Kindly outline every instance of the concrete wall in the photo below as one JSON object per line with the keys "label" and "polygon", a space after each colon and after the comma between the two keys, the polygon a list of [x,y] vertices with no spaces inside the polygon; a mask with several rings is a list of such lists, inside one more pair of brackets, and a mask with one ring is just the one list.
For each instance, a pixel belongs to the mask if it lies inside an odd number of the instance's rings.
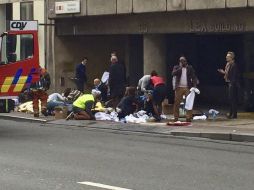
{"label": "concrete wall", "polygon": [[5,31],[6,31],[6,9],[5,5],[0,5],[0,33],[1,33]]}
{"label": "concrete wall", "polygon": [[116,14],[116,0],[106,0],[108,1],[102,0],[87,0],[87,14],[90,15],[101,15],[112,14]]}
{"label": "concrete wall", "polygon": [[136,13],[153,12],[162,12],[166,11],[167,3],[166,5],[166,0],[144,0],[146,1],[142,0],[133,0],[133,12]]}
{"label": "concrete wall", "polygon": [[[39,43],[39,57],[40,65],[43,67],[45,67],[45,26],[41,25],[39,25],[38,29]],[[39,24],[44,24],[45,22],[45,1],[43,0],[35,0],[34,3],[34,20],[38,20],[38,22]],[[13,19],[16,20],[20,20],[20,2],[17,2],[13,3]]]}
{"label": "concrete wall", "polygon": [[[40,65],[43,67],[45,67],[45,26],[43,25],[39,25],[39,28],[38,26],[39,32],[38,30],[39,43],[39,47]],[[34,1],[34,20],[38,20],[38,22],[39,24],[44,24],[45,22],[45,12],[44,5],[45,7],[44,0],[36,0],[38,1]]]}
{"label": "concrete wall", "polygon": [[112,16],[90,17],[84,17],[81,19],[59,19],[56,23],[58,35],[74,35],[109,34],[145,34],[168,33],[225,33],[254,32],[254,11],[251,9],[228,9],[227,11],[221,10],[205,11],[200,11],[184,12],[178,11],[170,13],[153,13],[141,14]]}
{"label": "concrete wall", "polygon": [[167,50],[166,49],[166,37],[165,35],[153,34],[151,35],[144,35],[144,73],[146,74],[150,74],[152,70],[156,70],[161,77],[162,75],[166,81],[166,79],[167,74],[166,55]]}
{"label": "concrete wall", "polygon": [[164,12],[169,11],[167,12],[186,10],[192,10],[215,9],[236,8],[243,7],[254,6],[254,0],[81,0],[81,13],[55,15],[54,10],[55,2],[64,1],[69,1],[67,0],[49,0],[49,18],[56,18],[71,17],[75,16],[77,17],[89,15],[102,15],[129,14],[133,13]]}

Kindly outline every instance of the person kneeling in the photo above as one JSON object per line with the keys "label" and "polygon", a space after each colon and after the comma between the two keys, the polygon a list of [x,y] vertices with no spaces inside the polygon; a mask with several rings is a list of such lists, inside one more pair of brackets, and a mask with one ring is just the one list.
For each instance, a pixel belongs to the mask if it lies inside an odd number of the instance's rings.
{"label": "person kneeling", "polygon": [[119,104],[118,104],[116,109],[117,109],[119,119],[121,119],[130,114],[132,114],[136,111],[138,106],[137,105],[138,103],[136,97],[135,98],[136,92],[136,88],[134,87],[126,87],[125,95],[124,96],[121,100]]}
{"label": "person kneeling", "polygon": [[96,90],[92,90],[92,94],[85,94],[81,96],[75,101],[74,100],[73,107],[73,115],[74,119],[79,120],[94,120],[95,118],[92,112],[92,108],[94,108],[97,102],[100,101],[101,96],[101,92]]}

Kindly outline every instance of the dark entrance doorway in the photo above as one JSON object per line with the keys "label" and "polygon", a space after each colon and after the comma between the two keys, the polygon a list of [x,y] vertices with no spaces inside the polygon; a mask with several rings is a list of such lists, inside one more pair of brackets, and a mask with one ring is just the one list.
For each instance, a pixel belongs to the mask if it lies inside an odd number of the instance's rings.
{"label": "dark entrance doorway", "polygon": [[139,80],[143,75],[143,69],[144,65],[143,56],[143,36],[141,35],[129,35],[129,81],[128,79],[129,85],[136,86]]}
{"label": "dark entrance doorway", "polygon": [[[244,59],[244,51],[243,34],[213,34],[215,35],[208,34],[204,35],[192,34],[169,34],[167,40],[168,38],[167,45],[168,56],[167,58],[170,71],[172,71],[173,66],[178,63],[179,56],[184,54],[187,58],[189,63],[195,68],[197,76],[200,82],[198,87],[202,93],[196,99],[198,104],[213,106],[220,106],[226,105],[227,101],[227,95],[226,84],[222,75],[218,73],[217,69],[222,68],[224,69],[226,63],[225,58],[227,52],[231,51],[235,52],[236,56],[236,62],[239,63],[239,67],[243,70],[245,66]],[[173,95],[169,99],[173,100]],[[172,79],[170,77],[169,81]]]}

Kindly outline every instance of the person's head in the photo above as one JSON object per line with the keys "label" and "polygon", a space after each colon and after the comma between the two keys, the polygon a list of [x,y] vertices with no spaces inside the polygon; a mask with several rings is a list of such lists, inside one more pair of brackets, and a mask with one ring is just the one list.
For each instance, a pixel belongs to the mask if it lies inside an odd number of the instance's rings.
{"label": "person's head", "polygon": [[124,96],[135,96],[136,94],[136,87],[135,87],[129,86],[131,87],[126,87],[125,94]]}
{"label": "person's head", "polygon": [[228,51],[226,57],[226,61],[229,62],[233,62],[235,58],[235,53],[231,51]]}
{"label": "person's head", "polygon": [[41,76],[45,76],[47,74],[47,70],[44,68],[39,68],[39,71]]}
{"label": "person's head", "polygon": [[152,76],[150,77],[154,76],[158,76],[158,73],[154,70],[153,70],[150,75]]}
{"label": "person's head", "polygon": [[101,91],[94,89],[93,89],[91,93],[93,96],[95,100],[95,102],[97,102],[101,100]]}
{"label": "person's head", "polygon": [[96,78],[95,80],[94,78],[94,86],[98,86],[101,82],[100,79]]}
{"label": "person's head", "polygon": [[88,59],[89,58],[85,57],[83,58],[81,63],[85,65],[87,63]]}
{"label": "person's head", "polygon": [[182,67],[186,67],[187,65],[187,60],[185,56],[181,56],[179,59],[179,63]]}
{"label": "person's head", "polygon": [[153,100],[153,93],[152,92],[154,91],[151,90],[149,90],[145,92],[145,95],[147,99],[147,101],[149,101]]}
{"label": "person's head", "polygon": [[71,89],[72,88],[67,88],[63,91],[63,95],[64,97],[68,97],[69,93],[70,95]]}
{"label": "person's head", "polygon": [[113,55],[112,57],[111,55],[111,63],[114,64],[118,62],[118,60],[117,56]]}
{"label": "person's head", "polygon": [[111,58],[113,56],[117,56],[117,53],[114,51],[111,52]]}

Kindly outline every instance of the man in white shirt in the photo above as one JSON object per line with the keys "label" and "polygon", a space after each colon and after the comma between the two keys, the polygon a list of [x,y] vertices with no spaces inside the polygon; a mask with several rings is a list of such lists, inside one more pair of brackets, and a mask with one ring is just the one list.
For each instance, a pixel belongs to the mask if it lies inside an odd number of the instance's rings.
{"label": "man in white shirt", "polygon": [[[190,65],[188,65],[186,57],[182,56],[179,59],[179,65],[174,66],[172,74],[173,78],[175,75],[175,93],[174,112],[174,121],[178,121],[179,115],[179,111],[180,103],[182,102],[183,98],[183,96],[187,97],[188,94],[191,87],[196,87],[197,83],[197,78],[195,74],[195,72],[192,66]],[[187,110],[186,116],[186,120],[187,122],[191,122],[192,116],[192,110]]]}

